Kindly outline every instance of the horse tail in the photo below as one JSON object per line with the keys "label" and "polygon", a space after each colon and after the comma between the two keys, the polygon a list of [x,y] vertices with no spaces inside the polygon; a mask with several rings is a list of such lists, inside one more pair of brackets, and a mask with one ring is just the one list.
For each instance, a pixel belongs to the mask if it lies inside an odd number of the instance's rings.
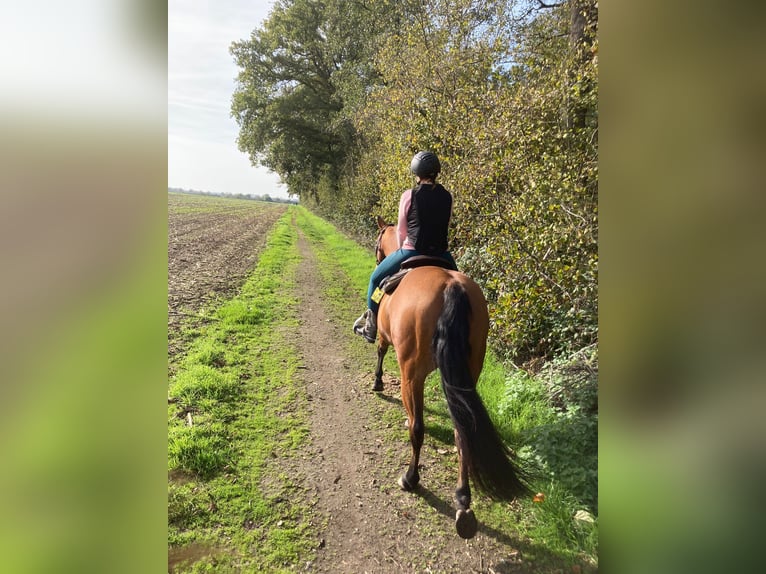
{"label": "horse tail", "polygon": [[500,438],[477,392],[475,383],[471,376],[468,359],[470,351],[469,333],[470,329],[471,305],[464,287],[459,282],[452,282],[446,288],[444,294],[444,306],[436,326],[433,341],[433,350],[436,364],[440,371],[443,391],[446,397],[449,413],[459,437],[461,455],[466,461],[470,476],[478,487],[494,500],[510,500],[530,493],[524,473],[511,458],[511,454]]}

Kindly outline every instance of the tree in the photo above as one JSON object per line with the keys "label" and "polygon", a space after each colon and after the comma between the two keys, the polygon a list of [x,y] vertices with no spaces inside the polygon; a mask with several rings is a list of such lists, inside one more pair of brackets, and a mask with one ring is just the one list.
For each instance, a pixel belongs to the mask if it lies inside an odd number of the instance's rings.
{"label": "tree", "polygon": [[279,174],[292,193],[317,200],[322,188],[334,190],[357,136],[349,117],[355,107],[361,106],[368,87],[375,82],[376,73],[371,64],[376,38],[385,28],[396,8],[395,3],[334,0],[283,0],[277,2],[263,26],[253,32],[250,39],[233,43],[230,50],[241,70],[232,102],[232,114],[240,126],[238,144],[241,151],[248,153],[253,164],[263,164]]}
{"label": "tree", "polygon": [[329,127],[342,105],[335,96],[335,88],[331,81],[332,70],[335,64],[324,33],[324,2],[313,0],[295,0],[276,4],[269,18],[261,29],[254,31],[249,40],[232,43],[231,52],[241,70],[232,102],[232,114],[240,126],[239,149],[249,154],[253,164],[259,162],[277,172],[287,184],[292,193],[316,192],[316,186],[325,168],[334,166],[343,138]]}
{"label": "tree", "polygon": [[[525,362],[577,349],[593,342],[597,334],[596,288],[597,284],[597,103],[595,45],[595,1],[580,0],[542,6],[535,2],[508,6],[477,0],[424,0],[421,12],[396,34],[382,42],[375,61],[383,81],[371,90],[357,118],[357,126],[372,134],[365,143],[369,163],[379,176],[380,208],[389,219],[395,215],[399,194],[411,181],[405,167],[412,153],[420,149],[432,149],[442,158],[444,182],[455,196],[452,246],[463,269],[480,281],[489,299],[494,343],[516,361]],[[581,22],[572,15],[591,15]]]}

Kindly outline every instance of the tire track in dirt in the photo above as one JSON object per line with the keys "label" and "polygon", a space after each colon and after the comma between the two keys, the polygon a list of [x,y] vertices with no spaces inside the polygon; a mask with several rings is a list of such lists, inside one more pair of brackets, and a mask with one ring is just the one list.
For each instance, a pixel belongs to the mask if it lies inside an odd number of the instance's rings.
{"label": "tire track in dirt", "polygon": [[[304,382],[310,405],[311,446],[292,471],[304,477],[305,486],[315,510],[327,524],[320,538],[315,560],[307,565],[307,570],[317,572],[379,573],[406,572],[530,572],[529,565],[519,560],[519,553],[504,535],[483,530],[471,541],[458,539],[453,526],[454,512],[451,497],[454,485],[439,480],[431,470],[416,494],[403,492],[394,483],[404,469],[409,452],[406,431],[401,429],[402,442],[383,444],[385,425],[370,414],[388,408],[400,409],[402,423],[405,416],[400,404],[398,383],[385,376],[384,397],[377,397],[371,390],[374,348],[369,346],[370,365],[355,365],[347,350],[350,325],[335,325],[325,307],[321,275],[310,245],[299,230],[298,246],[302,259],[296,276],[299,304],[299,329],[286,337],[298,350],[302,363],[297,375]],[[444,464],[443,459],[436,458],[427,435],[421,463],[426,468]]]}

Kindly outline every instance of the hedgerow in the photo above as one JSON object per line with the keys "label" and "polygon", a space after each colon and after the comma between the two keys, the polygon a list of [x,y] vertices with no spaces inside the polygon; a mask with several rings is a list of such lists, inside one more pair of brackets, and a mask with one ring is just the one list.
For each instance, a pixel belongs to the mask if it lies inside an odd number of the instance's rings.
{"label": "hedgerow", "polygon": [[271,15],[249,41],[236,43],[231,49],[242,70],[232,109],[241,126],[240,147],[279,173],[303,203],[351,235],[371,244],[375,233],[375,215],[394,220],[401,192],[413,184],[408,168],[411,156],[420,149],[436,151],[442,161],[442,181],[455,198],[450,245],[461,268],[481,284],[490,303],[492,347],[503,357],[534,372],[556,357],[566,357],[597,342],[598,220],[598,72],[597,3],[593,0],[573,0],[545,3],[526,1],[499,3],[488,0],[440,0],[352,3],[335,0],[287,0],[276,5]]}

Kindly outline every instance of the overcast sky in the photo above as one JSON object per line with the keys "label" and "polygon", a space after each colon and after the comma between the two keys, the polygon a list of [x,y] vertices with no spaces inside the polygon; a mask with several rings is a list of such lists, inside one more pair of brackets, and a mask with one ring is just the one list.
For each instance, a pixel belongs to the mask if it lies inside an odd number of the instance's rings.
{"label": "overcast sky", "polygon": [[247,155],[238,150],[236,142],[239,127],[230,115],[230,104],[238,70],[229,51],[230,44],[234,41],[248,38],[267,16],[273,4],[273,0],[168,0],[168,186],[215,192],[268,194],[274,197],[287,197],[286,186],[280,184],[278,176],[265,168],[252,166]]}

